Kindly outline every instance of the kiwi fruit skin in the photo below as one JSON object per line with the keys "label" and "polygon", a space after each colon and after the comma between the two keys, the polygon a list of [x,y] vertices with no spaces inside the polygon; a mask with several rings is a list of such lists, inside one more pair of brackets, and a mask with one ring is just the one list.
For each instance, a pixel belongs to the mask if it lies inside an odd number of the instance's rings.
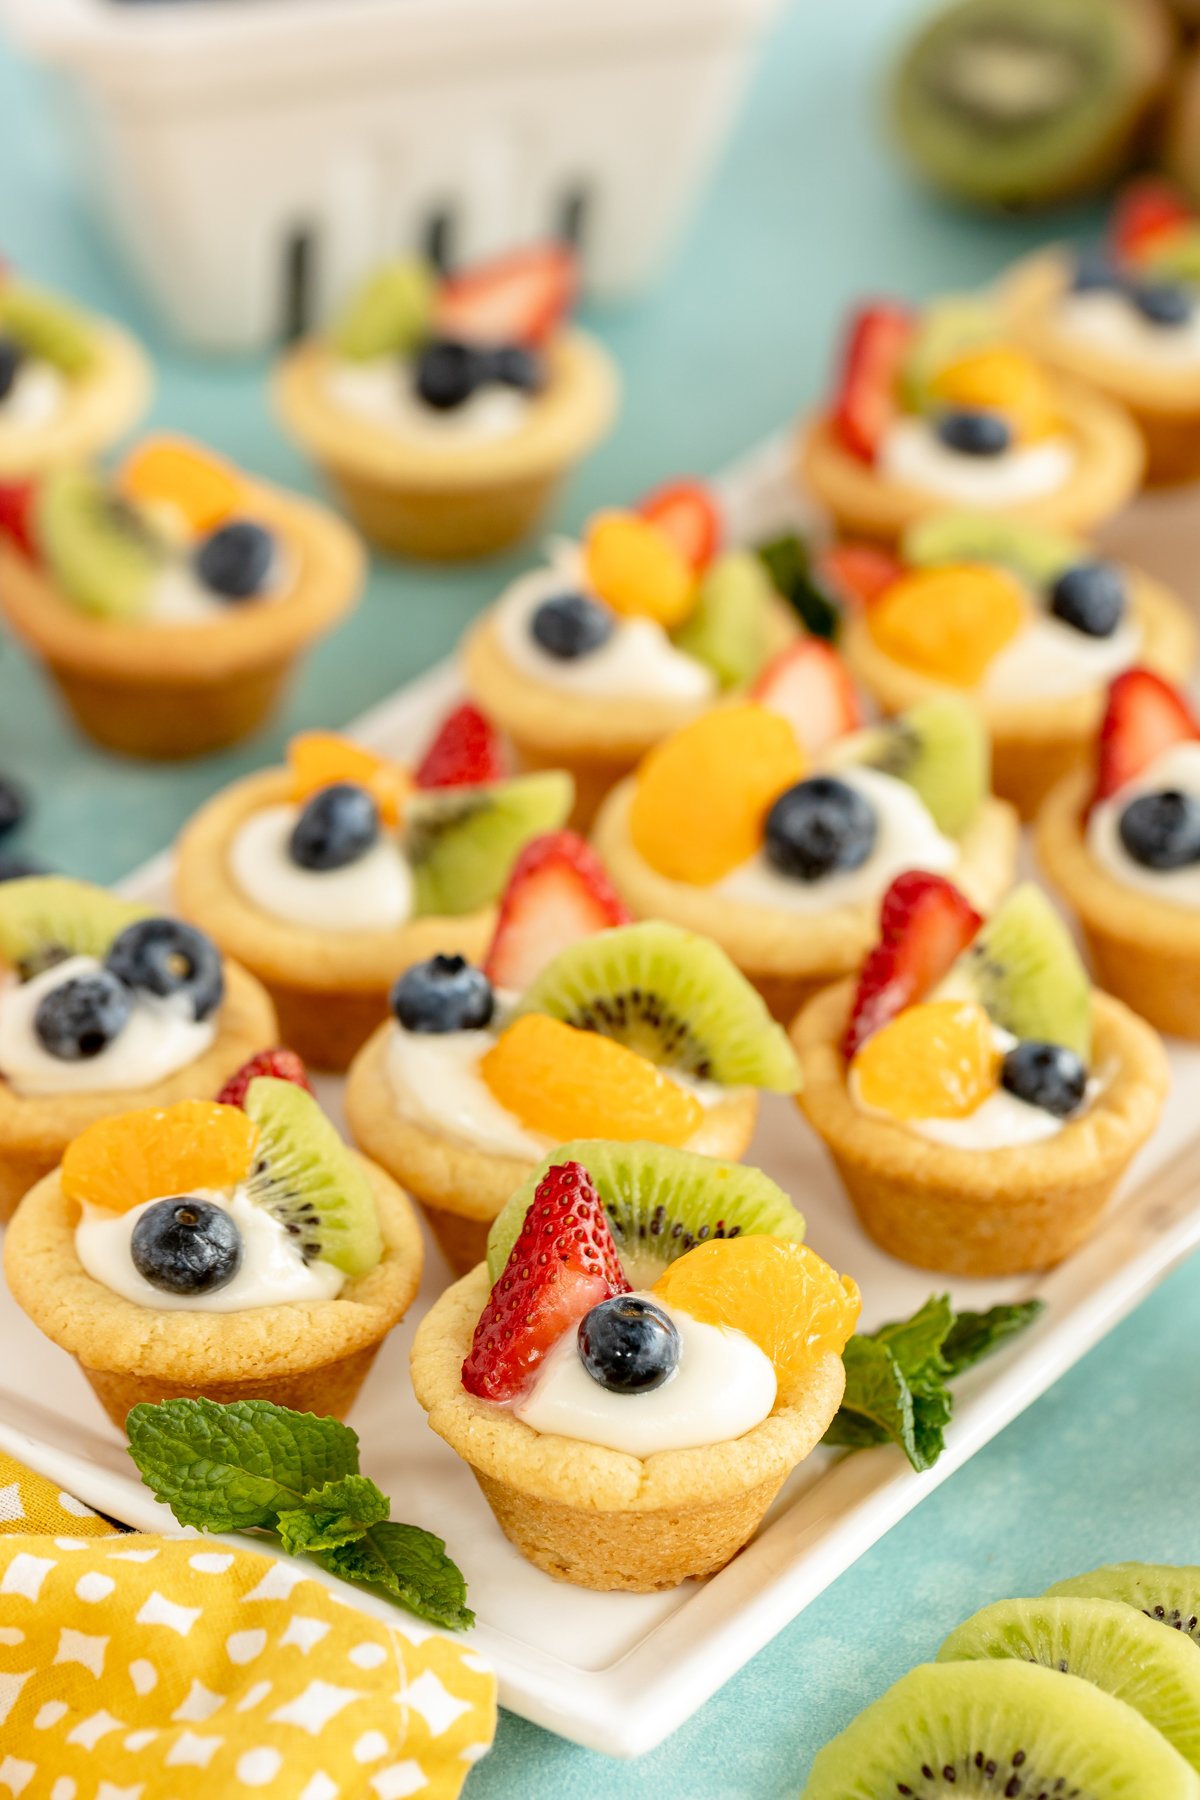
{"label": "kiwi fruit skin", "polygon": [[958,562],[977,562],[1003,566],[1038,589],[1050,587],[1065,570],[1088,559],[1089,551],[1080,541],[1047,529],[997,515],[951,512],[918,521],[904,535],[901,554],[910,566],[925,567]]}
{"label": "kiwi fruit skin", "polygon": [[1079,1597],[1119,1601],[1137,1609],[1149,1619],[1184,1634],[1200,1648],[1200,1566],[1178,1566],[1129,1562],[1105,1566],[1052,1585],[1045,1591],[1048,1597]]}
{"label": "kiwi fruit skin", "polygon": [[326,1260],[352,1278],[364,1275],[380,1263],[383,1247],[374,1198],[367,1175],[312,1096],[298,1085],[271,1077],[258,1077],[249,1084],[243,1108],[259,1129],[255,1166],[244,1187],[248,1198],[282,1222],[299,1245],[305,1261]]}
{"label": "kiwi fruit skin", "polygon": [[406,807],[404,848],[413,870],[417,915],[460,916],[480,910],[498,900],[515,858],[529,839],[564,825],[575,798],[572,778],[563,771],[545,771],[486,786],[430,790],[413,794]]}
{"label": "kiwi fruit skin", "polygon": [[87,373],[95,364],[97,352],[95,331],[85,316],[67,302],[23,282],[0,278],[0,328],[26,351],[73,377]]}
{"label": "kiwi fruit skin", "polygon": [[351,295],[329,330],[331,348],[347,360],[367,360],[389,354],[413,353],[431,329],[436,292],[436,278],[431,267],[416,257],[391,261],[376,269]]}
{"label": "kiwi fruit skin", "polygon": [[[1076,1052],[1087,1065],[1091,1055],[1091,986],[1067,927],[1047,897],[1031,883],[1023,883],[1007,897],[952,968],[947,985],[959,993],[964,989],[983,1006],[994,1023],[1016,1037],[1060,1044]],[[1009,972],[1016,969],[1025,979],[1012,981]]]}
{"label": "kiwi fruit skin", "polygon": [[936,695],[894,718],[844,739],[829,756],[830,767],[866,766],[904,781],[919,794],[939,830],[953,838],[962,834],[977,816],[990,790],[990,742],[981,720],[970,703],[956,695]]}
{"label": "kiwi fruit skin", "polygon": [[25,980],[67,957],[83,955],[103,959],[117,936],[132,922],[150,916],[149,909],[97,887],[63,876],[24,877],[0,885],[0,957]]}
{"label": "kiwi fruit skin", "polygon": [[675,646],[713,669],[722,690],[745,685],[757,674],[766,659],[772,590],[767,572],[759,557],[749,552],[732,552],[718,558],[701,578],[694,612],[674,634]]}
{"label": "kiwi fruit skin", "polygon": [[772,1019],[761,997],[715,942],[681,927],[661,921],[647,921],[600,931],[567,947],[540,973],[519,1002],[518,1014],[541,1013],[617,1040],[652,1061],[728,1087],[751,1086],[792,1094],[800,1085],[799,1063],[785,1031]]}
{"label": "kiwi fruit skin", "polygon": [[52,473],[39,491],[36,504],[36,535],[54,578],[74,604],[96,617],[119,620],[136,619],[148,606],[153,581],[165,562],[164,549],[138,513],[113,495],[103,483],[87,470],[66,468]]}
{"label": "kiwi fruit skin", "polygon": [[550,1168],[578,1161],[591,1175],[603,1203],[627,1277],[635,1287],[650,1287],[665,1267],[697,1243],[715,1237],[755,1234],[802,1242],[806,1223],[783,1191],[761,1171],[654,1144],[575,1140],[553,1150],[511,1197],[489,1230],[487,1260],[493,1283],[503,1271],[537,1187]]}

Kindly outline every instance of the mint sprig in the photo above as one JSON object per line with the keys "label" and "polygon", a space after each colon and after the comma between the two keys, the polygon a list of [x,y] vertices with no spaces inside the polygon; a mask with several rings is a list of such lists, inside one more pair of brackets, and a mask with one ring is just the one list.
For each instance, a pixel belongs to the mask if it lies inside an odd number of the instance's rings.
{"label": "mint sprig", "polygon": [[270,1531],[291,1554],[307,1554],[344,1580],[376,1586],[419,1617],[456,1630],[473,1624],[463,1578],[438,1537],[418,1527],[389,1521],[390,1501],[360,1470],[358,1435],[336,1420],[293,1411],[263,1400],[220,1403],[202,1398],[138,1404],[126,1418],[129,1452],[144,1482],[181,1524],[207,1531]]}

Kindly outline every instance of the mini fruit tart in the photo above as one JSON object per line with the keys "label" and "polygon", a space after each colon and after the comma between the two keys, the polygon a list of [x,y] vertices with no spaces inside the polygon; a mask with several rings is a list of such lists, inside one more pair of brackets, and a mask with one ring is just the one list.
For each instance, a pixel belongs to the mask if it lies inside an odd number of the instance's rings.
{"label": "mini fruit tart", "polygon": [[1184,696],[1148,669],[1129,670],[1113,683],[1099,734],[1094,769],[1074,772],[1049,795],[1037,820],[1036,848],[1046,876],[1079,918],[1100,982],[1161,1031],[1200,1040],[1200,725]]}
{"label": "mini fruit tart", "polygon": [[596,824],[595,841],[621,895],[637,917],[668,919],[713,939],[754,984],[777,1019],[789,1024],[801,1002],[827,981],[857,969],[873,940],[878,901],[891,880],[904,868],[927,867],[950,873],[981,906],[993,905],[1014,879],[1018,832],[1014,810],[989,794],[987,734],[965,700],[937,695],[885,724],[863,727],[854,690],[834,651],[816,639],[803,639],[784,659],[758,700],[719,707],[661,744],[609,797]]}
{"label": "mini fruit tart", "polygon": [[0,482],[15,483],[61,465],[76,463],[107,449],[128,431],[148,406],[151,387],[150,365],[135,341],[112,321],[91,315],[5,269],[0,271]]}
{"label": "mini fruit tart", "polygon": [[59,1162],[69,1142],[93,1122],[133,1105],[152,1106],[214,1092],[253,1049],[273,1039],[277,1027],[271,1002],[259,983],[220,953],[203,932],[82,882],[52,876],[19,878],[0,885],[0,1222],[9,1217],[24,1193]]}
{"label": "mini fruit tart", "polygon": [[596,339],[565,327],[580,284],[576,259],[566,245],[545,244],[442,278],[430,265],[401,260],[380,267],[352,296],[325,336],[304,341],[287,355],[276,376],[275,401],[284,427],[317,462],[364,534],[387,551],[437,559],[461,559],[489,555],[533,530],[566,473],[606,435],[617,411],[618,383],[614,367]]}
{"label": "mini fruit tart", "polygon": [[353,1403],[384,1336],[403,1316],[418,1289],[422,1263],[421,1234],[412,1207],[386,1175],[346,1148],[310,1093],[287,1079],[261,1075],[249,1081],[240,1105],[197,1100],[118,1114],[90,1126],[70,1143],[62,1163],[26,1196],[6,1234],[4,1268],[12,1295],[45,1334],[73,1355],[118,1429],[135,1404],[202,1395],[219,1403],[264,1398],[300,1411],[342,1418]]}
{"label": "mini fruit tart", "polygon": [[276,1004],[284,1039],[316,1068],[344,1069],[387,1012],[389,988],[401,971],[437,952],[482,955],[495,923],[494,907],[520,849],[531,837],[560,825],[571,807],[571,779],[560,771],[506,780],[478,780],[476,750],[490,758],[489,744],[466,743],[471,756],[450,766],[442,750],[463,721],[454,714],[418,772],[426,786],[415,786],[412,772],[331,733],[306,733],[289,744],[287,767],[252,774],[214,796],[185,827],[178,844],[174,880],[177,907],[262,980]]}
{"label": "mini fruit tart", "polygon": [[[1195,627],[1181,600],[1142,573],[1100,558],[1082,542],[1016,521],[965,513],[948,513],[919,522],[905,532],[888,581],[875,564],[867,565],[868,580],[842,639],[847,662],[870,696],[885,713],[895,714],[948,687],[972,698],[991,738],[994,788],[1031,818],[1050,788],[1085,755],[1098,723],[1109,680],[1136,662],[1167,672],[1187,670],[1195,659]],[[854,576],[852,566],[843,570],[842,593]]]}
{"label": "mini fruit tart", "polygon": [[238,742],[264,723],[302,656],[354,606],[361,585],[364,559],[354,535],[329,510],[244,475],[223,460],[183,439],[148,438],[113,475],[79,467],[57,470],[23,490],[21,505],[0,518],[0,611],[48,670],[78,726],[98,743],[130,754],[159,759],[191,758]]}
{"label": "mini fruit tart", "polygon": [[1047,1269],[1075,1251],[1094,1229],[1126,1167],[1157,1124],[1170,1080],[1165,1052],[1159,1037],[1116,998],[1092,990],[1069,933],[1042,892],[1030,884],[1015,889],[985,923],[959,890],[939,875],[913,870],[898,877],[882,902],[880,939],[857,980],[835,984],[811,1000],[792,1029],[804,1077],[797,1103],[826,1146],[864,1228],[889,1253],[917,1266],[965,1276],[1005,1276]]}
{"label": "mini fruit tart", "polygon": [[481,1259],[489,1226],[536,1163],[556,1144],[575,1137],[654,1141],[736,1161],[748,1149],[757,1119],[757,1089],[793,1093],[799,1072],[786,1035],[770,1018],[760,998],[717,946],[676,926],[655,922],[632,925],[593,852],[569,831],[534,840],[519,858],[501,906],[498,928],[482,968],[442,954],[407,970],[392,992],[393,1018],[370,1039],[350,1070],[346,1113],[355,1141],[419,1199],[452,1270],[461,1274]]}
{"label": "mini fruit tart", "polygon": [[521,1191],[482,1264],[442,1295],[418,1327],[412,1353],[413,1386],[434,1430],[469,1464],[503,1532],[526,1559],[557,1579],[597,1590],[653,1591],[717,1572],[750,1540],[786,1477],[821,1442],[845,1389],[841,1353],[859,1318],[859,1292],[802,1243],[804,1222],[781,1191],[761,1173],[646,1144],[583,1143],[557,1149]]}
{"label": "mini fruit tart", "polygon": [[632,510],[606,510],[590,519],[581,544],[558,539],[547,564],[516,579],[469,633],[462,650],[463,673],[470,692],[505,731],[524,767],[567,767],[576,779],[574,824],[586,829],[605,794],[653,746],[727,692],[746,688],[796,632],[794,617],[774,590],[764,565],[752,553],[721,551],[723,525],[715,497],[703,484],[687,479],[656,489]]}
{"label": "mini fruit tart", "polygon": [[1088,533],[1130,501],[1140,484],[1145,456],[1138,431],[1121,408],[1081,384],[1071,384],[1004,335],[999,313],[985,301],[962,297],[933,304],[918,314],[890,302],[863,308],[850,322],[836,392],[829,410],[804,425],[798,443],[798,479],[847,535],[894,543],[910,524],[936,511],[955,506],[1002,513],[1056,530]]}

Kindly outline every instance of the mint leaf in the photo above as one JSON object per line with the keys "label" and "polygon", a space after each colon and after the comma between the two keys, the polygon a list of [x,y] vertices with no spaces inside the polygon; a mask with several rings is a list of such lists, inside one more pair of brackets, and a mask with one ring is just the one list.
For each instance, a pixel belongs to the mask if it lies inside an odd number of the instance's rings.
{"label": "mint leaf", "polygon": [[285,1548],[292,1554],[332,1550],[361,1537],[371,1526],[387,1519],[390,1503],[374,1483],[360,1474],[352,1474],[313,1490],[303,1497],[302,1507],[280,1511],[276,1528]]}
{"label": "mint leaf", "polygon": [[915,1467],[919,1467],[911,1390],[893,1353],[877,1338],[865,1335],[852,1338],[842,1354],[847,1381],[841,1407],[825,1434],[824,1443],[856,1449],[891,1441],[899,1444]]}
{"label": "mint leaf", "polygon": [[958,1315],[942,1347],[951,1378],[957,1377],[997,1350],[1012,1337],[1024,1330],[1045,1311],[1045,1302],[1034,1299],[1027,1302],[996,1306],[983,1313],[967,1312]]}
{"label": "mint leaf", "polygon": [[888,1345],[908,1379],[932,1367],[944,1374],[947,1366],[943,1356],[944,1343],[954,1324],[955,1318],[948,1295],[932,1296],[909,1320],[886,1324],[872,1335]]}
{"label": "mint leaf", "polygon": [[452,1629],[465,1629],[474,1623],[474,1615],[466,1605],[466,1586],[460,1570],[445,1553],[444,1541],[420,1527],[390,1522],[372,1526],[361,1538],[315,1558],[323,1568],[347,1580],[379,1587],[417,1616],[433,1624]]}

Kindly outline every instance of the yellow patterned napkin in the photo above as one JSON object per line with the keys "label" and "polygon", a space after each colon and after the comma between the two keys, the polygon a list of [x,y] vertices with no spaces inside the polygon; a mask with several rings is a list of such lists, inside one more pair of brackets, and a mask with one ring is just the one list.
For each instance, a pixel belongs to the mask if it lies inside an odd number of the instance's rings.
{"label": "yellow patterned napkin", "polygon": [[18,1800],[182,1800],[197,1793],[240,1800],[453,1800],[495,1733],[495,1677],[471,1650],[401,1614],[389,1625],[372,1618],[288,1562],[201,1538],[117,1533],[77,1501],[0,1453],[0,1795]]}

